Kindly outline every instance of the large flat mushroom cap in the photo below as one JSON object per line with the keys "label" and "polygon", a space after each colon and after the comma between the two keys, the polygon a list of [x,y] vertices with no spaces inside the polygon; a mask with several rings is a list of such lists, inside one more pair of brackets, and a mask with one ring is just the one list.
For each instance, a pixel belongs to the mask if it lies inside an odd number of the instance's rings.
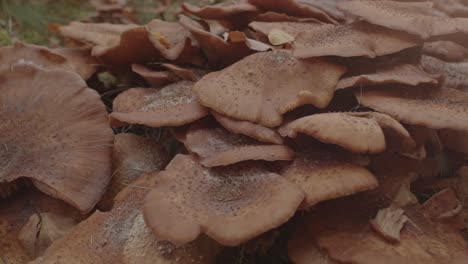
{"label": "large flat mushroom cap", "polygon": [[360,21],[349,24],[335,25],[326,24],[318,26],[302,32],[298,34],[294,43],[294,56],[298,58],[309,58],[323,56],[334,56],[347,57],[364,56],[372,58],[379,56],[390,54],[412,47],[416,46],[421,42],[417,38],[406,33],[385,28],[381,26],[370,24],[364,21]]}
{"label": "large flat mushroom cap", "polygon": [[182,81],[166,86],[160,89],[134,88],[127,90],[114,99],[113,106],[113,111],[109,116],[110,122],[112,126],[121,126],[127,124],[140,124],[152,127],[173,126],[178,126],[192,122],[208,114],[208,110],[198,103],[196,96],[192,91],[193,82],[187,81]]}
{"label": "large flat mushroom cap", "polygon": [[379,25],[398,30],[405,31],[412,34],[417,35],[425,39],[436,36],[445,35],[461,32],[467,33],[468,18],[454,18],[438,17],[432,14],[432,2],[412,2],[390,1],[346,1],[337,5],[340,9],[353,15],[360,17],[373,24]]}
{"label": "large flat mushroom cap", "polygon": [[111,175],[111,159],[113,136],[112,130],[107,125],[106,110],[97,93],[87,87],[85,82],[75,73],[59,70],[45,70],[31,65],[17,64],[8,69],[0,70],[0,130],[2,135],[0,143],[0,182],[8,182],[23,177],[30,178],[35,186],[52,196],[63,200],[84,212],[91,210],[103,193]]}
{"label": "large flat mushroom cap", "polygon": [[256,141],[243,135],[232,134],[213,123],[203,120],[191,125],[187,133],[184,144],[189,151],[196,154],[200,157],[200,163],[207,167],[222,166],[236,163],[248,160],[264,160],[268,161],[285,160],[292,160],[294,157],[294,151],[283,145],[278,145],[262,143]]}
{"label": "large flat mushroom cap", "polygon": [[238,245],[284,223],[292,216],[303,199],[304,195],[300,188],[289,182],[279,175],[269,172],[262,166],[252,163],[208,169],[200,165],[192,156],[177,155],[164,171],[158,174],[158,185],[147,195],[143,209],[145,221],[157,236],[176,244],[183,244],[192,241],[202,233],[207,235],[222,244],[231,246]]}
{"label": "large flat mushroom cap", "polygon": [[279,174],[288,180],[296,184],[304,190],[306,197],[302,205],[303,209],[309,208],[320,202],[337,198],[372,189],[378,187],[378,181],[366,168],[353,164],[341,155],[331,151],[313,150],[298,152],[294,161],[286,167],[282,168]]}
{"label": "large flat mushroom cap", "polygon": [[299,60],[291,56],[291,52],[283,51],[273,51],[253,54],[219,72],[213,72],[206,75],[195,84],[194,90],[202,104],[213,109],[217,112],[236,119],[258,123],[267,127],[272,127],[282,124],[282,114],[306,104],[311,104],[320,108],[326,107],[332,99],[337,81],[345,71],[345,67],[321,59]]}
{"label": "large flat mushroom cap", "polygon": [[458,130],[468,130],[468,94],[464,92],[449,88],[413,87],[392,87],[388,88],[382,88],[378,90],[369,90],[360,92],[355,94],[361,104],[389,115],[401,122],[407,124],[423,126],[436,129],[440,129],[444,128]]}
{"label": "large flat mushroom cap", "polygon": [[381,127],[377,121],[371,118],[355,116],[350,113],[323,113],[308,116],[298,119],[282,126],[279,130],[281,136],[296,137],[298,133],[302,133],[311,136],[324,143],[329,143],[338,145],[352,152],[359,153],[376,153],[384,151],[386,146],[385,137]]}

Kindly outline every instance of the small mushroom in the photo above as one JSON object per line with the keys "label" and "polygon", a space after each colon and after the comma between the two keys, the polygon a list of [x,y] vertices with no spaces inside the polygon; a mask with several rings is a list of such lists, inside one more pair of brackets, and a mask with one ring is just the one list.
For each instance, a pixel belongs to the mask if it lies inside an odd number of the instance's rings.
{"label": "small mushroom", "polygon": [[434,74],[439,74],[443,76],[443,86],[446,87],[453,88],[468,92],[468,62],[445,62],[436,58],[429,56],[423,55],[421,58],[421,64],[424,69],[428,72]]}
{"label": "small mushroom", "polygon": [[433,56],[446,61],[461,61],[465,59],[468,54],[468,49],[461,45],[451,41],[441,40],[437,41],[429,42],[424,43],[423,48],[423,53],[428,55]]}
{"label": "small mushroom", "polygon": [[109,116],[110,122],[112,126],[116,127],[128,124],[140,124],[152,127],[173,126],[180,126],[194,121],[203,117],[208,114],[208,110],[198,103],[196,96],[192,91],[193,82],[187,81],[181,81],[158,89],[136,88],[130,89],[118,95],[113,102],[113,111]]}
{"label": "small mushroom", "polygon": [[219,72],[213,72],[206,75],[194,85],[194,90],[202,104],[213,109],[217,112],[238,120],[248,121],[260,124],[267,127],[273,127],[281,124],[283,114],[300,106],[310,104],[320,108],[326,107],[332,99],[338,78],[346,71],[343,66],[335,64],[323,59],[299,60],[291,56],[289,51],[271,51],[251,55]]}
{"label": "small mushroom", "polygon": [[286,222],[294,213],[304,198],[304,194],[300,188],[274,173],[267,171],[263,166],[253,163],[248,163],[216,168],[204,168],[191,156],[177,155],[163,172],[158,174],[158,185],[147,195],[143,209],[145,221],[152,230],[156,236],[179,245],[195,240],[202,232],[222,244],[232,246],[238,245]]}
{"label": "small mushroom", "polygon": [[345,1],[338,4],[338,8],[346,12],[359,17],[371,23],[393,29],[407,32],[418,36],[424,39],[432,37],[457,33],[468,33],[468,18],[455,18],[439,17],[432,14],[432,8],[433,4],[430,2],[412,2],[390,1],[355,1]]}
{"label": "small mushroom", "polygon": [[402,50],[416,46],[421,42],[418,38],[410,35],[404,32],[385,28],[381,26],[370,24],[364,21],[360,21],[349,24],[333,25],[327,24],[318,26],[302,32],[297,35],[293,47],[295,57],[300,58],[309,58],[321,56],[331,56],[350,57],[363,56],[371,58],[398,52]]}
{"label": "small mushroom", "polygon": [[372,229],[388,241],[396,243],[400,241],[400,234],[401,230],[405,224],[409,220],[404,214],[404,210],[397,208],[393,208],[389,207],[384,209],[379,210],[375,218],[369,221],[370,225],[371,225]]}
{"label": "small mushroom", "polygon": [[111,175],[111,159],[113,136],[112,130],[108,127],[106,110],[97,93],[89,88],[80,76],[71,72],[60,70],[48,70],[27,64],[15,64],[10,68],[0,70],[1,87],[0,92],[0,130],[2,135],[0,142],[0,176],[0,182],[10,182],[22,177],[29,178],[38,189],[52,196],[63,200],[84,212],[90,211],[104,192]]}
{"label": "small mushroom", "polygon": [[249,160],[264,160],[268,161],[285,160],[292,160],[294,157],[294,152],[289,148],[283,145],[277,145],[261,143],[242,135],[232,134],[208,120],[205,120],[192,124],[187,133],[184,144],[189,151],[196,154],[200,157],[200,163],[206,167],[222,166]]}
{"label": "small mushroom", "polygon": [[422,208],[424,212],[425,216],[437,219],[445,219],[453,217],[460,213],[463,207],[463,205],[458,199],[455,192],[452,188],[447,188],[432,196],[432,197],[422,204]]}

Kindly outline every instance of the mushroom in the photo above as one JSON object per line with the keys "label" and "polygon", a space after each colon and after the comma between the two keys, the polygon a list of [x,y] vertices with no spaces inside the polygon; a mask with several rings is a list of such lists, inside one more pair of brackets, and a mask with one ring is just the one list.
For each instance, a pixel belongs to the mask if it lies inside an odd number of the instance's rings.
{"label": "mushroom", "polygon": [[278,144],[283,144],[283,139],[276,130],[259,125],[251,122],[245,121],[236,120],[224,115],[218,113],[214,111],[211,111],[212,116],[216,119],[216,121],[220,124],[227,130],[232,133],[237,134],[241,134],[245,135],[262,142]]}
{"label": "mushroom", "polygon": [[309,58],[321,56],[333,56],[348,57],[365,56],[371,58],[393,53],[419,45],[421,41],[416,37],[410,35],[404,32],[385,28],[381,26],[370,24],[364,21],[358,21],[350,24],[334,25],[327,24],[318,26],[302,32],[297,36],[293,46],[294,56],[298,58]]}
{"label": "mushroom", "polygon": [[435,3],[434,4],[434,8],[435,8],[439,10],[452,17],[467,17],[468,15],[468,7],[465,5],[467,4],[465,0],[435,0],[431,2]]}
{"label": "mushroom", "polygon": [[249,3],[248,0],[229,0],[217,4],[200,7],[186,2],[182,3],[181,8],[182,6],[183,11],[195,16],[205,19],[217,20],[218,19],[225,19],[231,16],[237,15],[245,13],[254,13],[258,12],[257,7]]}
{"label": "mushroom", "polygon": [[356,92],[355,95],[361,104],[387,114],[399,121],[406,124],[424,126],[429,128],[440,129],[445,128],[457,130],[468,130],[468,100],[468,94],[454,89],[448,88],[422,87],[411,87],[398,86],[394,87],[380,88],[377,90],[368,90]]}
{"label": "mushroom", "polygon": [[206,168],[200,165],[193,157],[184,155],[176,155],[166,169],[158,175],[158,185],[147,195],[143,209],[145,221],[156,236],[175,244],[179,245],[194,241],[202,232],[221,244],[231,246],[238,245],[286,222],[294,213],[304,198],[302,190],[279,175],[270,172],[258,163],[248,163],[216,168]]}
{"label": "mushroom", "polygon": [[166,151],[155,139],[147,138],[133,134],[127,133],[116,134],[114,141],[113,156],[113,175],[105,193],[97,206],[102,210],[109,210],[112,206],[116,195],[127,185],[135,180],[144,173],[160,171],[169,162],[169,155]]}
{"label": "mushroom", "polygon": [[451,41],[439,40],[441,41],[426,42],[423,46],[423,53],[428,55],[433,56],[446,61],[463,61],[468,54],[468,49],[461,45]]}
{"label": "mushroom", "polygon": [[438,219],[444,219],[451,218],[457,215],[462,211],[463,205],[458,199],[455,192],[452,188],[447,188],[439,192],[434,195],[429,199],[422,204],[423,213],[427,217]]}
{"label": "mushroom", "polygon": [[15,64],[10,68],[0,70],[1,87],[0,92],[0,130],[2,134],[0,141],[0,182],[10,182],[22,177],[29,178],[38,189],[52,196],[63,200],[84,212],[90,211],[102,195],[111,175],[111,159],[113,135],[112,130],[108,127],[106,110],[97,93],[89,88],[80,76],[71,72],[60,70],[49,70],[26,64]]}
{"label": "mushroom", "polygon": [[338,4],[338,8],[346,12],[359,17],[371,23],[393,29],[407,32],[418,36],[424,39],[432,37],[457,33],[468,33],[468,18],[455,18],[439,17],[431,14],[433,3],[429,2],[411,2],[389,1],[345,1]]}
{"label": "mushroom", "polygon": [[194,121],[203,117],[208,114],[208,110],[198,103],[196,96],[192,91],[193,82],[187,81],[182,81],[166,86],[160,89],[132,88],[118,95],[113,102],[113,112],[109,115],[109,119],[112,126],[116,127],[128,124],[140,124],[152,127],[173,126],[180,126]]}
{"label": "mushroom", "polygon": [[338,78],[346,71],[343,66],[335,64],[323,59],[299,60],[291,56],[289,51],[271,51],[251,55],[219,72],[213,72],[206,75],[194,85],[194,90],[202,104],[220,113],[235,119],[257,123],[267,127],[273,127],[281,124],[283,114],[300,106],[310,104],[320,108],[326,107],[332,99]]}
{"label": "mushroom", "polygon": [[421,64],[424,69],[428,72],[434,74],[439,74],[443,76],[443,86],[446,87],[458,89],[464,91],[468,91],[468,76],[467,78],[468,70],[468,62],[445,62],[436,58],[429,56],[423,55],[421,59]]}
{"label": "mushroom", "polygon": [[366,168],[353,164],[350,160],[350,158],[343,155],[337,151],[324,150],[323,148],[316,148],[298,152],[293,162],[280,170],[279,174],[288,180],[296,184],[304,190],[306,197],[301,207],[303,209],[308,209],[320,202],[333,199],[376,188],[378,185],[378,181]]}
{"label": "mushroom", "polygon": [[289,148],[283,145],[277,145],[261,143],[242,135],[232,134],[208,120],[203,120],[191,125],[187,133],[184,144],[189,151],[196,154],[200,157],[200,163],[206,167],[222,166],[249,160],[264,160],[268,161],[285,160],[292,160],[294,157],[294,152]]}
{"label": "mushroom", "polygon": [[214,264],[220,248],[215,242],[204,237],[184,246],[177,248],[170,244],[155,237],[146,226],[143,219],[142,212],[140,208],[146,195],[150,189],[156,186],[157,178],[150,174],[145,174],[126,188],[116,197],[114,208],[109,212],[96,212],[76,227],[66,236],[46,250],[45,254],[30,264],[60,263],[65,260],[69,263],[93,263],[97,264],[112,263],[121,263],[125,264],[136,263],[147,264],[151,263],[186,264]]}
{"label": "mushroom", "polygon": [[181,79],[176,74],[170,71],[155,71],[149,68],[139,64],[132,64],[131,67],[132,71],[136,73],[145,79],[145,81],[151,85],[151,87],[156,88],[161,87],[178,81]]}
{"label": "mushroom", "polygon": [[279,30],[284,32],[294,38],[296,38],[298,34],[305,31],[312,30],[316,29],[323,24],[311,22],[306,23],[304,22],[289,21],[275,22],[268,22],[254,21],[249,24],[249,27],[265,36],[269,36],[273,30]]}
{"label": "mushroom", "polygon": [[397,208],[393,208],[389,207],[384,209],[379,210],[375,218],[370,220],[369,222],[373,230],[386,239],[391,242],[399,242],[401,238],[400,239],[400,234],[401,230],[404,226],[408,219],[404,214],[404,210]]}

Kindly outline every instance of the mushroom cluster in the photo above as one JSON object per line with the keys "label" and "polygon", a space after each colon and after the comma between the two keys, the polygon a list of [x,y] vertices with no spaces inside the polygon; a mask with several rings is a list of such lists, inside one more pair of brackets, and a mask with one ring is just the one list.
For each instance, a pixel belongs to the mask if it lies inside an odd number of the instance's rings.
{"label": "mushroom cluster", "polygon": [[[60,27],[59,32],[73,48],[52,49],[20,43],[0,49],[0,234],[5,233],[9,243],[0,242],[0,260],[22,263],[229,263],[229,255],[259,255],[288,253],[283,263],[466,263],[468,256],[468,47],[468,8],[463,0],[420,2],[377,0],[228,0],[209,4],[181,3],[178,20],[173,22],[155,19],[144,25],[74,22]],[[123,75],[123,88],[103,89],[96,84],[98,74],[105,71]],[[113,5],[100,3],[100,9],[109,11]]]}

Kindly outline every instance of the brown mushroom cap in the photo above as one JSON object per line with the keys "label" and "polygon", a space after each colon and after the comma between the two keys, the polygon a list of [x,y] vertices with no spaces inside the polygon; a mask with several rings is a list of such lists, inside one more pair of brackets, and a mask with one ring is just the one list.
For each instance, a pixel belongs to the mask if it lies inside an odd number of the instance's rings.
{"label": "brown mushroom cap", "polygon": [[196,154],[200,157],[200,163],[207,167],[222,166],[236,163],[248,160],[264,160],[268,161],[283,160],[292,160],[294,157],[294,152],[289,148],[283,145],[264,144],[242,135],[232,134],[208,120],[205,120],[192,124],[187,133],[184,144],[189,151]]}
{"label": "brown mushroom cap", "polygon": [[441,41],[428,42],[424,43],[423,48],[423,53],[432,56],[448,61],[461,61],[465,59],[468,54],[468,49],[461,45],[451,41],[439,40]]}
{"label": "brown mushroom cap", "polygon": [[243,13],[254,12],[258,11],[257,7],[251,4],[246,0],[229,0],[217,4],[200,7],[191,4],[186,2],[182,3],[181,8],[182,6],[183,11],[201,18],[214,20],[219,19],[225,19],[226,17],[235,15]]}
{"label": "brown mushroom cap", "polygon": [[270,34],[273,29],[278,29],[287,33],[294,37],[296,37],[300,33],[304,31],[313,30],[320,26],[322,24],[314,23],[308,23],[291,21],[275,22],[266,22],[254,21],[249,24],[249,27],[256,31],[266,36]]}
{"label": "brown mushroom cap", "polygon": [[289,15],[303,17],[310,17],[318,19],[325,22],[333,23],[337,23],[337,21],[318,7],[317,8],[316,1],[312,0],[286,0],[282,1],[270,0],[249,0],[250,3],[254,5],[263,10],[270,11],[285,13]]}
{"label": "brown mushroom cap", "polygon": [[113,156],[113,176],[106,191],[98,205],[99,208],[109,209],[112,207],[114,198],[127,184],[129,184],[138,178],[142,173],[160,171],[167,164],[170,159],[169,155],[166,151],[155,139],[147,138],[133,134],[126,133],[116,134],[114,141]]}
{"label": "brown mushroom cap", "polygon": [[243,120],[258,123],[267,127],[273,127],[281,124],[283,114],[302,105],[309,104],[322,108],[326,107],[332,99],[336,85],[340,76],[345,72],[345,68],[322,59],[300,60],[293,58],[290,52],[284,51],[273,51],[253,54],[221,71],[209,73],[194,85],[194,90],[202,104],[220,113],[238,120]]}
{"label": "brown mushroom cap", "polygon": [[336,25],[325,24],[312,28],[297,35],[294,45],[294,56],[298,58],[308,58],[322,56],[334,56],[347,57],[364,56],[372,58],[397,52],[418,45],[420,41],[415,37],[403,32],[389,29],[377,25],[373,25],[363,21],[359,21],[350,24]]}
{"label": "brown mushroom cap", "polygon": [[145,81],[151,85],[151,87],[156,88],[173,83],[180,80],[180,78],[174,73],[170,71],[155,71],[149,68],[139,64],[132,64],[131,67],[132,71],[136,73],[145,79]]}
{"label": "brown mushroom cap", "polygon": [[97,70],[98,60],[94,57],[91,56],[91,48],[56,48],[52,50],[68,59],[73,67],[75,72],[77,73],[85,80],[89,79]]}
{"label": "brown mushroom cap", "polygon": [[0,70],[0,104],[2,108],[0,115],[0,129],[2,136],[0,140],[0,163],[3,167],[0,171],[0,182],[12,181],[21,177],[30,178],[35,186],[42,191],[67,202],[84,212],[91,210],[103,193],[111,175],[111,159],[113,135],[112,131],[107,124],[106,110],[97,93],[87,87],[85,82],[75,73],[59,70],[45,70],[31,65],[17,64],[8,69]]}
{"label": "brown mushroom cap", "polygon": [[[298,133],[303,133],[313,137],[322,142],[334,144],[338,145],[352,152],[359,153],[376,153],[384,151],[386,147],[385,138],[383,131],[378,122],[371,117],[361,116],[356,116],[351,113],[323,113],[308,116],[301,118],[284,125],[279,129],[279,133],[283,136],[296,137]],[[336,129],[338,127],[341,129]]]}
{"label": "brown mushroom cap", "polygon": [[164,171],[158,174],[158,185],[147,195],[143,209],[145,221],[157,236],[176,244],[183,244],[195,240],[202,232],[222,244],[232,246],[240,244],[286,222],[292,216],[303,199],[304,195],[301,189],[278,175],[270,172],[260,165],[253,163],[208,169],[198,164],[192,156],[177,155]]}
{"label": "brown mushroom cap", "polygon": [[403,123],[422,126],[437,129],[447,128],[457,130],[468,130],[468,99],[468,94],[454,89],[448,88],[414,87],[390,87],[388,88],[382,88],[378,90],[369,90],[360,92],[355,94],[361,104],[387,114]]}
{"label": "brown mushroom cap", "polygon": [[428,56],[423,55],[421,58],[421,64],[424,69],[428,72],[434,74],[441,74],[443,77],[443,83],[444,87],[456,88],[461,90],[468,91],[468,62],[445,62],[436,58]]}
{"label": "brown mushroom cap", "polygon": [[333,199],[376,188],[378,185],[377,179],[368,170],[363,167],[353,164],[335,151],[325,151],[318,149],[298,152],[293,162],[280,170],[279,174],[288,180],[296,184],[304,190],[306,197],[302,205],[302,209],[307,209],[315,205],[320,202]]}
{"label": "brown mushroom cap", "polygon": [[109,116],[110,122],[112,126],[119,126],[127,124],[140,124],[152,127],[173,126],[178,126],[192,122],[208,114],[208,110],[199,104],[195,95],[192,91],[193,82],[185,81],[181,81],[164,87],[160,89],[134,88],[128,90],[120,94],[114,99],[113,106],[113,111]]}
{"label": "brown mushroom cap", "polygon": [[176,248],[169,243],[162,241],[155,237],[145,225],[140,207],[146,195],[150,189],[156,186],[157,177],[151,174],[145,174],[130,186],[126,188],[117,196],[113,210],[105,213],[97,211],[86,220],[81,223],[59,242],[55,243],[45,252],[44,256],[35,260],[32,264],[62,263],[65,259],[67,263],[94,263],[98,264],[113,263],[121,263],[126,264],[135,263],[148,264],[152,263],[183,264],[214,264],[220,248],[215,242],[203,237],[196,241],[180,248]]}
{"label": "brown mushroom cap", "polygon": [[425,216],[428,217],[438,219],[445,219],[453,217],[457,215],[461,212],[463,205],[458,199],[454,189],[450,188],[446,188],[439,192],[434,195],[429,199],[422,204],[422,209]]}
{"label": "brown mushroom cap", "polygon": [[407,32],[419,36],[424,39],[436,36],[444,35],[462,32],[467,34],[468,22],[468,18],[454,18],[438,17],[432,14],[432,2],[411,2],[389,1],[345,1],[338,4],[339,9],[364,19],[371,23],[393,29]]}
{"label": "brown mushroom cap", "polygon": [[219,123],[227,130],[232,133],[237,134],[242,134],[248,136],[257,140],[263,142],[278,144],[283,144],[283,139],[276,130],[259,125],[251,122],[245,121],[241,121],[233,119],[221,114],[211,111],[211,113],[218,123]]}
{"label": "brown mushroom cap", "polygon": [[467,4],[465,0],[434,0],[432,1],[434,4],[434,8],[435,8],[443,12],[449,16],[454,17],[467,17],[468,15],[468,7],[465,5]]}
{"label": "brown mushroom cap", "polygon": [[416,66],[409,64],[401,64],[392,64],[381,67],[377,67],[369,71],[356,75],[349,76],[341,79],[337,85],[337,89],[342,89],[350,87],[356,87],[370,85],[379,85],[392,83],[396,83],[415,86],[419,84],[438,84],[437,76],[430,75]]}

